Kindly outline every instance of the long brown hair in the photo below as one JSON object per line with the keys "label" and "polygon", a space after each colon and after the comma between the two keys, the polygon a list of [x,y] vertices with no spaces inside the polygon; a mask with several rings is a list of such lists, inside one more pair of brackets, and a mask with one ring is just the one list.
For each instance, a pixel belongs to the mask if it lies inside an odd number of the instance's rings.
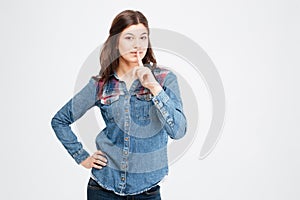
{"label": "long brown hair", "polygon": [[[118,48],[118,43],[121,32],[126,28],[132,25],[136,25],[142,23],[146,27],[148,31],[149,36],[150,32],[147,19],[142,13],[138,11],[128,10],[124,10],[115,17],[111,25],[109,32],[109,36],[103,45],[101,50],[100,57],[100,65],[101,67],[99,75],[100,75],[102,81],[105,83],[107,82],[109,77],[118,66],[119,64],[119,60],[120,54]],[[151,46],[150,39],[148,39],[148,47],[145,56],[142,60],[143,64],[152,62],[154,67],[156,67],[156,60]]]}

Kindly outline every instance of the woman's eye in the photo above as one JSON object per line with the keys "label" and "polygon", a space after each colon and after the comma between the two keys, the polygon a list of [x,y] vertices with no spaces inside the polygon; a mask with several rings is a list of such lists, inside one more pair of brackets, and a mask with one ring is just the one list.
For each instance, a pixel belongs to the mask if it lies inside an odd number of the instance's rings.
{"label": "woman's eye", "polygon": [[125,37],[125,39],[130,40],[134,39],[132,38],[134,37]]}
{"label": "woman's eye", "polygon": [[147,36],[142,36],[141,39],[143,40],[147,39]]}

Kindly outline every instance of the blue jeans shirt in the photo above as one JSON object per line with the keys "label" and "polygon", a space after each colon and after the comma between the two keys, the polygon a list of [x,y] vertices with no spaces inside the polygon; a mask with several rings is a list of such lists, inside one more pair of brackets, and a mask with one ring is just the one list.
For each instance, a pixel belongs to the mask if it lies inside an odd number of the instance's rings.
{"label": "blue jeans shirt", "polygon": [[[91,176],[104,188],[112,191],[119,195],[129,195],[138,194],[150,189],[162,180],[164,176],[168,174],[168,162],[167,149],[168,137],[175,139],[181,139],[186,133],[187,125],[185,116],[183,112],[183,107],[176,75],[167,68],[157,67],[151,70],[156,79],[161,85],[163,89],[159,94],[153,96],[150,91],[142,86],[138,79],[134,80],[128,92],[124,81],[120,81],[116,73],[112,74],[105,85],[98,77],[91,77],[88,83],[56,113],[51,122],[52,127],[56,135],[68,152],[78,164],[90,156],[69,126],[86,113],[91,108],[95,106],[99,107],[106,126],[96,137],[96,143],[97,149],[103,151],[107,156],[107,165],[101,169],[92,168],[91,172]],[[150,67],[146,63],[143,67]]]}

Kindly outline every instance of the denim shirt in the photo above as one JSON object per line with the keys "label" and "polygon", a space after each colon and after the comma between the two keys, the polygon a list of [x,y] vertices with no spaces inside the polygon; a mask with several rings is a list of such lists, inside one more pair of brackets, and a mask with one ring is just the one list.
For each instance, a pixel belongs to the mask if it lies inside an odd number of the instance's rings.
{"label": "denim shirt", "polygon": [[143,87],[138,79],[134,80],[128,92],[124,81],[119,79],[116,73],[112,74],[105,85],[98,77],[91,77],[88,83],[56,113],[51,122],[52,127],[57,137],[70,154],[78,164],[90,156],[71,129],[70,125],[82,116],[88,110],[94,106],[99,107],[106,126],[97,136],[95,141],[97,149],[104,152],[108,161],[106,166],[101,169],[91,168],[91,174],[92,178],[97,181],[99,185],[120,195],[132,195],[141,193],[150,189],[160,182],[168,172],[168,162],[167,149],[168,137],[175,139],[181,139],[186,133],[187,125],[185,116],[183,112],[183,107],[176,75],[171,71],[165,68],[157,66],[153,70],[149,64],[146,64],[142,67],[150,67],[154,76],[163,89],[154,97],[148,88]]}

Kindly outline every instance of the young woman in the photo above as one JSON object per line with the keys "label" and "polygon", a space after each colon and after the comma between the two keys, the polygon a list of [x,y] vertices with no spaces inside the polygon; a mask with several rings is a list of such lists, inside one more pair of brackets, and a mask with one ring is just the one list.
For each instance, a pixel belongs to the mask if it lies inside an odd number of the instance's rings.
{"label": "young woman", "polygon": [[[140,11],[126,10],[117,15],[113,21],[109,32],[109,36],[101,49],[100,59],[101,69],[99,75],[91,77],[88,83],[56,113],[51,122],[52,127],[57,137],[77,163],[91,170],[91,176],[88,183],[87,190],[88,200],[142,199],[161,199],[159,183],[168,172],[167,144],[168,138],[177,139],[182,138],[186,132],[186,121],[176,75],[171,71],[165,68],[157,66],[153,51],[150,44],[148,21]],[[70,125],[82,116],[93,106],[99,107],[106,125],[96,138],[97,151],[90,155],[83,147],[71,129]]]}

